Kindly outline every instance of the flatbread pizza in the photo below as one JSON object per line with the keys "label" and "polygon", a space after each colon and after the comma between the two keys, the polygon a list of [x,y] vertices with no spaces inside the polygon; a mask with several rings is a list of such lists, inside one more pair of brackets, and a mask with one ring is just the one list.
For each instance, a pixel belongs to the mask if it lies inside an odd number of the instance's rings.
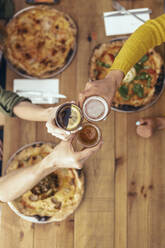
{"label": "flatbread pizza", "polygon": [[[154,99],[160,91],[160,83],[163,88],[163,80],[160,82],[160,77],[162,73],[163,63],[161,56],[153,49],[150,49],[147,54],[142,57],[127,74],[124,79],[116,93],[112,105],[114,109],[129,110],[135,110],[140,108],[153,101]],[[90,69],[89,74],[91,80],[97,80],[104,79],[109,72],[115,58],[124,44],[125,40],[117,40],[108,43],[104,43],[97,46],[94,50],[92,55],[90,59]]]}
{"label": "flatbread pizza", "polygon": [[8,24],[6,30],[7,36],[5,40],[5,53],[6,57],[11,64],[20,72],[25,75],[38,78],[46,78],[51,77],[64,68],[73,57],[75,51],[77,40],[77,28],[75,23],[72,18],[68,15],[49,6],[40,6],[32,7],[23,10],[14,17]]}
{"label": "flatbread pizza", "polygon": [[[84,175],[81,170],[71,169],[62,169],[60,168],[41,180],[38,184],[18,198],[10,203],[22,215],[35,218],[39,222],[45,222],[60,221],[64,219],[69,215],[77,208],[80,203],[83,196],[84,190]],[[18,168],[24,168],[28,166],[32,166],[43,159],[46,156],[54,150],[54,145],[47,143],[39,143],[30,145],[19,152],[12,158],[8,165],[7,173],[14,170]]]}

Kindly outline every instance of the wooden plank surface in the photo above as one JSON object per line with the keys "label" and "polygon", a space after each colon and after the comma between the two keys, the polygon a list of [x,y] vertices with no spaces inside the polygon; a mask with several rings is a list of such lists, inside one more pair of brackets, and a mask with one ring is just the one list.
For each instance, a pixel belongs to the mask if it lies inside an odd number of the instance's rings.
{"label": "wooden plank surface", "polygon": [[1,112],[0,114],[0,126],[4,126],[5,124],[5,117]]}
{"label": "wooden plank surface", "polygon": [[[157,103],[147,110],[133,115],[128,115],[128,124],[129,132],[127,133],[128,141],[128,168],[127,172],[128,202],[127,201],[128,207],[128,221],[127,225],[128,231],[128,247],[137,247],[152,248],[159,247],[163,248],[165,245],[165,240],[163,236],[163,233],[165,229],[165,224],[160,219],[160,215],[163,221],[165,214],[161,208],[163,200],[158,197],[158,192],[162,192],[165,187],[165,183],[160,180],[161,176],[160,173],[165,176],[165,170],[163,170],[164,152],[163,152],[165,145],[165,136],[164,132],[157,133],[150,139],[146,140],[137,136],[135,132],[135,121],[141,117],[164,115],[164,110],[163,103],[165,99],[165,93]],[[163,13],[163,1],[154,1],[146,0],[144,1],[130,1],[133,3],[129,7],[131,8],[148,7],[153,10],[151,17],[154,18]],[[163,44],[159,50],[164,58],[164,46]],[[158,200],[153,202],[153,198]]]}
{"label": "wooden plank surface", "polygon": [[[99,124],[103,131],[104,145],[100,151],[94,156],[89,159],[84,167],[84,171],[86,179],[86,188],[84,198],[78,210],[65,221],[58,223],[39,225],[29,223],[16,216],[6,205],[3,205],[0,238],[0,247],[5,248],[87,248],[159,248],[165,248],[165,239],[164,235],[165,227],[164,221],[165,215],[164,211],[165,197],[165,182],[164,178],[165,172],[165,155],[164,151],[165,145],[165,132],[161,131],[154,135],[151,139],[145,140],[137,136],[135,130],[135,123],[137,119],[144,116],[163,115],[165,110],[164,107],[165,95],[163,94],[158,102],[151,108],[145,111],[133,114],[112,113],[105,122]],[[102,15],[103,11],[112,11],[112,1],[103,0],[99,1],[92,0],[88,1],[81,0],[77,1],[73,0],[63,0],[57,5],[57,9],[64,11],[71,15],[78,25],[79,29],[78,50],[76,56],[70,66],[59,76],[60,82],[60,92],[67,95],[68,101],[73,100],[77,100],[78,93],[83,89],[88,78],[88,65],[89,57],[95,45],[101,42],[107,41],[111,38],[105,36]],[[45,141],[60,142],[46,132],[45,123],[37,123],[25,121],[17,119],[6,118],[4,132],[4,167],[12,154],[20,147],[25,144],[41,140]],[[148,7],[152,9],[152,17],[154,18],[162,13],[163,5],[163,0],[158,1],[150,0],[143,0],[130,1],[123,0],[119,1],[127,8],[135,8]],[[12,89],[13,78],[21,78],[8,68],[7,73],[7,89]],[[24,1],[15,0],[16,10],[22,9],[27,6]],[[93,32],[96,38],[90,42],[87,39]],[[158,49],[164,58],[164,46]],[[4,119],[0,115],[0,120]]]}

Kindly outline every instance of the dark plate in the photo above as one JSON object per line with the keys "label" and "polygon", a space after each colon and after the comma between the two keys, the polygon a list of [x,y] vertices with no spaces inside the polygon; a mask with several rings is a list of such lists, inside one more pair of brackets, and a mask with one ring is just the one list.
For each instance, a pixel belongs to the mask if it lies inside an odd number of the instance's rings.
{"label": "dark plate", "polygon": [[[164,66],[162,66],[161,71],[157,80],[157,83],[155,85],[155,91],[153,96],[150,102],[144,105],[138,106],[137,107],[130,105],[120,105],[117,107],[112,105],[111,109],[118,112],[122,112],[131,113],[141,111],[146,109],[150,107],[155,103],[156,103],[159,98],[163,92],[165,85],[165,70]],[[112,42],[119,41],[128,39],[128,36],[122,36],[124,37],[120,37],[110,40],[110,42]],[[97,48],[99,48],[101,44],[98,44],[94,49],[93,51]],[[93,56],[93,53],[92,54]],[[91,61],[91,58],[90,59]],[[90,65],[90,62],[89,63]]]}
{"label": "dark plate", "polygon": [[[75,22],[72,17],[71,18],[75,25],[77,29],[77,34],[75,42],[75,45],[73,49],[70,49],[70,50],[67,56],[66,60],[66,64],[62,67],[58,69],[57,69],[53,72],[50,73],[50,76],[45,77],[47,78],[51,78],[58,75],[59,74],[65,70],[71,63],[73,59],[76,54],[77,50],[78,34],[78,27],[76,23]],[[25,78],[32,79],[40,78],[40,77],[35,77],[28,74],[23,70],[18,68],[11,63],[10,60],[9,61],[6,55],[5,58],[8,64],[11,69],[12,70],[21,76]],[[23,12],[30,9],[35,8],[37,8],[37,6],[32,6],[22,9],[15,14],[11,20],[11,21],[17,16]],[[41,79],[45,79],[43,78],[41,78]]]}

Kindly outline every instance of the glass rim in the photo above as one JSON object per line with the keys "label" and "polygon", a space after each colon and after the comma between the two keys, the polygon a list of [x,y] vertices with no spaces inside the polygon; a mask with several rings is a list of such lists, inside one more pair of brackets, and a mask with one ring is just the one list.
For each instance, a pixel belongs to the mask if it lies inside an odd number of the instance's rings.
{"label": "glass rim", "polygon": [[[79,144],[85,147],[93,147],[97,145],[100,141],[102,136],[102,134],[101,130],[97,125],[90,122],[86,122],[82,123],[82,125],[82,129],[76,133],[76,139],[78,143]],[[95,143],[91,145],[88,145],[82,142],[78,139],[78,134],[83,130],[83,126],[84,127],[88,125],[94,127],[96,129],[98,136],[98,137]]]}
{"label": "glass rim", "polygon": [[[58,108],[55,115],[55,119],[54,117],[57,126],[60,128],[64,129],[66,131],[72,132],[71,133],[76,131],[81,125],[84,118],[83,113],[81,109],[76,103],[70,102],[66,102],[62,104],[58,107]],[[73,105],[78,109],[81,117],[79,124],[73,129],[69,130],[68,129],[63,127],[64,126],[61,126],[57,119],[59,112],[63,107],[68,106],[66,105],[71,105],[69,106]]]}
{"label": "glass rim", "polygon": [[[84,100],[82,111],[85,118],[85,119],[93,122],[97,122],[103,120],[108,115],[109,111],[108,103],[107,102],[103,97],[95,95],[96,96],[91,96],[85,99],[85,102]],[[90,117],[86,114],[85,108],[87,104],[91,99],[100,100],[103,104],[105,108],[104,114],[100,117],[95,119]]]}

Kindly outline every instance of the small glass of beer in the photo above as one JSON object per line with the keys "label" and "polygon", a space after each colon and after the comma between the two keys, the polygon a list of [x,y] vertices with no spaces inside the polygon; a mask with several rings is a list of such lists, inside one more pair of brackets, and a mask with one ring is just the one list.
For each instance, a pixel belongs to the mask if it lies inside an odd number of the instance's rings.
{"label": "small glass of beer", "polygon": [[108,114],[109,110],[108,104],[105,99],[99,96],[91,96],[86,99],[83,104],[83,114],[86,120],[94,122],[100,121],[104,119],[105,119]]}
{"label": "small glass of beer", "polygon": [[100,128],[92,123],[86,122],[85,121],[82,125],[82,129],[81,130],[77,132],[77,142],[84,147],[91,147],[96,146],[99,142],[101,138],[101,132]]}
{"label": "small glass of beer", "polygon": [[80,128],[83,119],[83,115],[81,110],[76,104],[72,103],[65,103],[58,107],[55,118],[55,122],[57,126],[71,132],[74,132]]}

